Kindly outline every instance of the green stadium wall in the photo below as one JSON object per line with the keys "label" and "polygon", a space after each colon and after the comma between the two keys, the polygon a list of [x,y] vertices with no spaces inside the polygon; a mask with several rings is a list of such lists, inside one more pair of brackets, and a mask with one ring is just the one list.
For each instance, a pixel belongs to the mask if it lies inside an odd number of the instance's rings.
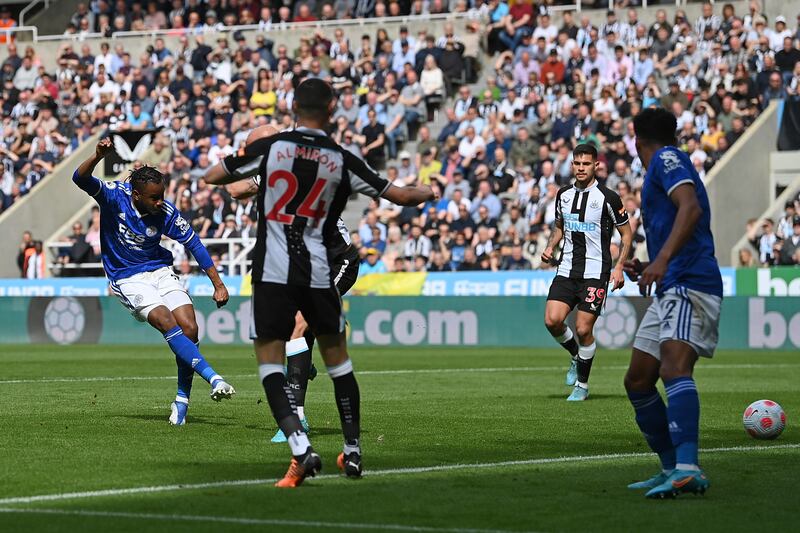
{"label": "green stadium wall", "polygon": [[[544,328],[542,320],[545,302],[543,297],[463,297],[352,297],[345,299],[350,344],[358,346],[463,346],[554,347],[553,340]],[[158,333],[147,325],[134,320],[114,297],[0,297],[0,344],[54,343],[119,344],[163,343]],[[789,297],[745,297],[737,296],[724,299],[720,330],[719,349],[755,349],[800,350],[800,299]],[[206,344],[248,344],[250,300],[244,297],[233,297],[226,307],[219,310],[209,298],[195,298],[201,341]],[[630,346],[640,319],[649,303],[649,299],[638,297],[613,297],[608,299],[605,312],[598,322],[595,333],[599,344],[605,348],[626,348]]]}

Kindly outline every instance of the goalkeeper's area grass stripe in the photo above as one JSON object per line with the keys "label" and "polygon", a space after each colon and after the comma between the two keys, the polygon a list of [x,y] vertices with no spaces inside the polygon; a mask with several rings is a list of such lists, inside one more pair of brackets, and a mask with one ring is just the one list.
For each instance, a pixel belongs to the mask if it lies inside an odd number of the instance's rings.
{"label": "goalkeeper's area grass stripe", "polygon": [[[614,453],[607,454],[568,456],[484,463],[463,463],[377,470],[368,470],[364,472],[365,478],[415,475],[466,470],[502,468],[524,466],[558,464],[576,464],[600,462],[615,462],[632,459],[654,459],[654,453]],[[12,497],[0,499],[0,505],[25,504],[41,502],[96,498],[214,488],[248,486],[273,484],[278,479],[251,479],[212,482],[163,485],[65,493]],[[800,450],[800,443],[708,448],[699,450],[703,455],[741,452],[768,453],[784,450]],[[342,479],[341,475],[330,474],[315,477],[312,482],[336,479]]]}
{"label": "goalkeeper's area grass stripe", "polygon": [[[504,372],[549,372],[566,371],[568,364],[560,366],[532,367],[504,367],[470,368],[411,369],[381,370],[354,370],[357,376],[405,375],[422,374],[476,373],[487,372],[493,373]],[[0,385],[50,383],[114,382],[131,381],[144,381],[175,380],[175,375],[168,376],[129,376],[67,377],[30,379],[18,379],[0,380]],[[762,369],[796,368],[800,367],[800,363],[780,363],[770,364],[766,363],[742,364],[701,364],[695,369],[701,373],[705,369],[711,370]],[[229,374],[223,377],[233,379],[256,378],[257,374],[255,370],[250,374]],[[624,365],[612,365],[595,367],[602,370],[627,370],[628,366]]]}

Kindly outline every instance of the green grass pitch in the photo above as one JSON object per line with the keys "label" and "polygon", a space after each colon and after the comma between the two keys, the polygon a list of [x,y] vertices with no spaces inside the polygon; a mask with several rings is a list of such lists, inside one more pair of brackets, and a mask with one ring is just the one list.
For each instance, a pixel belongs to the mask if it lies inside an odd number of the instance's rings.
{"label": "green grass pitch", "polygon": [[[252,349],[206,347],[203,352],[239,391],[234,400],[215,405],[208,397],[208,387],[197,375],[187,425],[177,429],[166,424],[174,394],[174,359],[166,347],[50,346],[1,347],[0,531],[257,531],[272,527],[300,531],[464,531],[487,530],[540,531],[702,531],[789,530],[797,519],[796,479],[800,478],[800,431],[798,427],[800,363],[797,353],[725,352],[699,363],[696,375],[701,397],[701,460],[713,485],[704,497],[685,495],[674,501],[647,501],[642,493],[626,490],[626,483],[651,476],[658,469],[636,427],[622,385],[627,351],[599,351],[593,368],[590,400],[579,405],[564,402],[570,390],[562,384],[568,358],[557,346],[550,350],[496,349],[354,349],[353,357],[362,393],[363,444],[366,476],[357,482],[336,476],[335,458],[342,446],[330,379],[323,373],[311,383],[307,403],[312,442],[324,460],[323,475],[294,490],[275,490],[269,482],[284,473],[289,461],[288,446],[268,443],[275,429],[257,377]],[[753,441],[742,429],[741,414],[750,402],[764,397],[780,402],[788,414],[788,428],[776,442]]]}

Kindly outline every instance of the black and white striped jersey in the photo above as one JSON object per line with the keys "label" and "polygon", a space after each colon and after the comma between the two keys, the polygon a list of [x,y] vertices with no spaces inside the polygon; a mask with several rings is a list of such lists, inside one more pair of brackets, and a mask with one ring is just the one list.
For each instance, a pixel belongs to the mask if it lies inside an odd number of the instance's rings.
{"label": "black and white striped jersey", "polygon": [[[330,226],[328,234],[324,235],[323,239],[328,250],[329,262],[334,263],[338,262],[338,258],[349,253],[352,243],[349,231],[343,220],[339,218],[335,226]],[[252,179],[256,186],[260,186],[261,178],[258,174],[252,177]]]}
{"label": "black and white striped jersey", "polygon": [[363,161],[334,142],[321,130],[300,127],[275,134],[247,145],[243,155],[228,156],[222,161],[227,174],[244,179],[255,174],[262,176],[258,193],[259,218],[252,274],[253,280],[318,288],[331,288],[328,248],[336,244],[330,242],[330,235],[341,235],[338,219],[353,191],[377,198],[391,185]]}
{"label": "black and white striped jersey", "polygon": [[561,225],[564,233],[563,251],[557,275],[575,279],[600,279],[610,276],[612,261],[610,249],[611,239],[615,227],[628,223],[628,215],[618,194],[595,181],[595,183],[584,190],[569,184],[559,190],[556,197],[556,224]]}

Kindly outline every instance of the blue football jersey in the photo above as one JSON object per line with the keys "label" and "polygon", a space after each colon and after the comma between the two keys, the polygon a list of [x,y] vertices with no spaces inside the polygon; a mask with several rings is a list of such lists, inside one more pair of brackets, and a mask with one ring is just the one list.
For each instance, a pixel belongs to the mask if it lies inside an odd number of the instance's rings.
{"label": "blue football jersey", "polygon": [[164,201],[161,212],[154,214],[141,214],[133,204],[131,184],[119,181],[104,181],[94,176],[82,179],[75,172],[73,181],[96,200],[100,208],[100,230],[102,263],[107,276],[112,281],[119,281],[139,273],[153,271],[173,264],[172,253],[160,245],[162,234],[186,246],[204,269],[212,264],[207,252],[191,227],[172,203]]}
{"label": "blue football jersey", "polygon": [[687,155],[673,146],[668,146],[656,151],[647,170],[641,195],[642,199],[642,210],[649,258],[652,262],[658,255],[668,238],[673,226],[677,212],[677,208],[670,198],[671,192],[679,185],[686,183],[693,184],[702,215],[694,227],[691,237],[670,261],[665,277],[657,288],[658,295],[676,285],[722,297],[722,280],[714,250],[714,244],[710,226],[710,208],[707,193],[703,183]]}

